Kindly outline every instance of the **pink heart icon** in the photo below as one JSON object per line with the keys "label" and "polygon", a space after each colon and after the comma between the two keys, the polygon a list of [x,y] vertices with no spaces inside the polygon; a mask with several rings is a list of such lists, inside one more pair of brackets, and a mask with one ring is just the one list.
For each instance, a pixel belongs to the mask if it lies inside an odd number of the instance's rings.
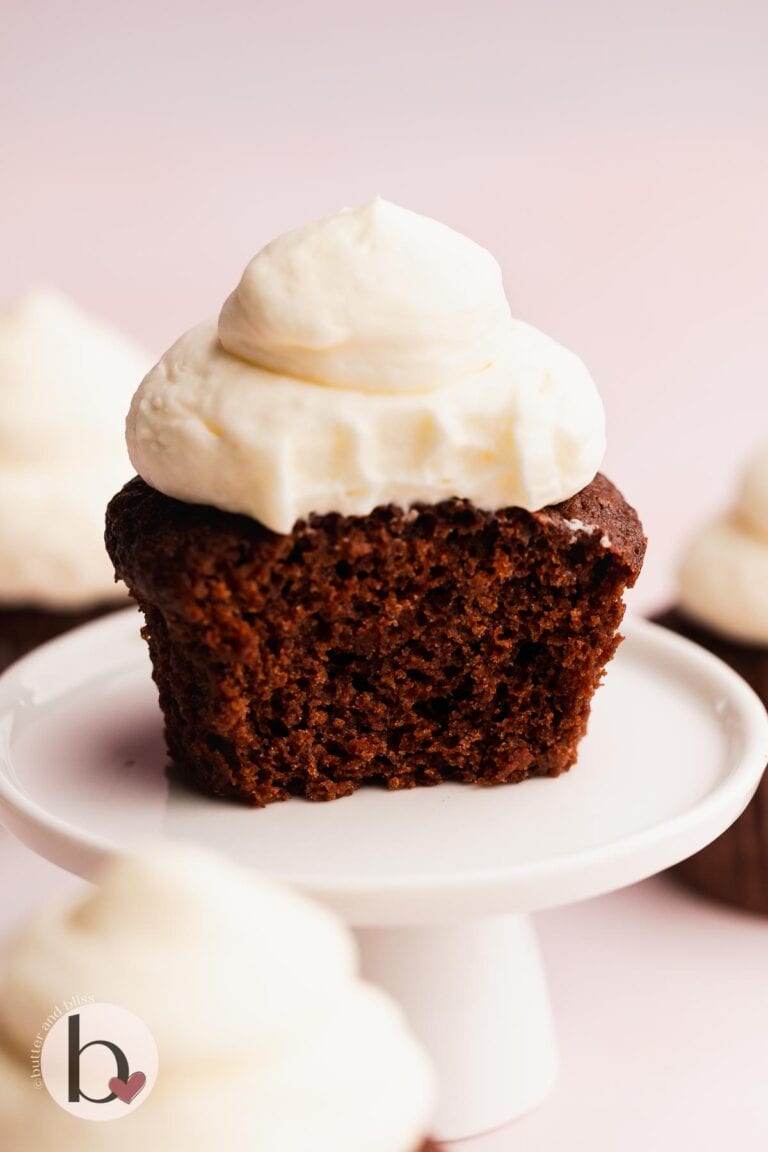
{"label": "pink heart icon", "polygon": [[109,1080],[108,1086],[111,1092],[125,1104],[130,1104],[142,1090],[146,1083],[146,1076],[143,1072],[137,1071],[130,1075],[126,1081],[118,1077],[114,1077]]}

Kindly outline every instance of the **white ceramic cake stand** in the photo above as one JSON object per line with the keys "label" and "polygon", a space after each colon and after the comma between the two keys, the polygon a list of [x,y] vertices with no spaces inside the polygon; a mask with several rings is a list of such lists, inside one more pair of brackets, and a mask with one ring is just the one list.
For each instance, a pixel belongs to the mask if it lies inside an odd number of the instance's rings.
{"label": "white ceramic cake stand", "polygon": [[329,805],[292,801],[259,811],[208,799],[167,781],[160,717],[137,615],[131,609],[71,633],[28,656],[0,678],[0,809],[5,825],[37,853],[86,878],[94,878],[106,858],[163,837],[204,843],[249,866],[291,882],[334,906],[359,933],[365,972],[396,994],[436,1061],[442,1086],[436,1135],[451,1140],[490,1129],[530,1110],[549,1093],[556,1075],[556,1050],[545,980],[528,912],[608,892],[651,875],[697,851],[736,819],[754,792],[768,757],[768,716],[756,696],[731,670],[701,649],[657,627],[638,621],[628,623],[624,642],[595,703],[591,725],[577,766],[565,777],[492,790],[450,785],[399,793],[368,789]]}

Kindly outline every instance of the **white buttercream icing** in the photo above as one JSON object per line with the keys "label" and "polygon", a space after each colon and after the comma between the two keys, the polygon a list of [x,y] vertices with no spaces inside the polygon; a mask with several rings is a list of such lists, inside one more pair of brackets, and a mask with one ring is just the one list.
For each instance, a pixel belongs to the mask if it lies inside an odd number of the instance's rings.
{"label": "white buttercream icing", "polygon": [[113,329],[85,314],[65,297],[48,289],[30,292],[0,316],[0,602],[7,604],[35,604],[49,608],[75,608],[125,595],[124,587],[115,585],[113,570],[103,546],[104,512],[107,501],[132,473],[125,449],[123,414],[133,392],[151,359]]}
{"label": "white buttercream icing", "polygon": [[487,252],[446,226],[381,200],[281,236],[254,257],[216,322],[203,323],[180,339],[145,379],[133,401],[127,427],[131,459],[144,480],[167,495],[249,515],[283,534],[312,512],[366,515],[381,503],[413,504],[460,496],[488,509],[514,505],[534,510],[569,497],[592,480],[604,455],[604,411],[592,379],[580,359],[535,329],[510,317],[498,266]]}
{"label": "white buttercream icing", "polygon": [[726,637],[748,644],[768,645],[768,443],[755,456],[746,469],[733,507],[704,526],[689,544],[679,569],[679,604],[687,615]]}
{"label": "white buttercream icing", "polygon": [[344,212],[287,233],[266,246],[248,265],[236,290],[224,304],[217,328],[223,348],[249,362],[298,379],[365,392],[424,392],[481,372],[502,356],[511,317],[498,264],[486,250],[441,223],[378,199],[357,210]]}
{"label": "white buttercream icing", "polygon": [[[395,1004],[358,978],[352,937],[334,915],[299,895],[259,879],[201,850],[163,848],[114,864],[99,889],[71,905],[39,915],[12,946],[0,980],[0,1131],[14,1152],[56,1147],[57,1152],[123,1152],[183,1147],[186,1152],[208,1152],[232,1146],[255,1152],[361,1152],[415,1152],[429,1127],[434,1093],[433,1073]],[[157,1084],[139,1110],[112,1124],[95,1124],[73,1118],[30,1084],[26,1057],[36,1033],[53,1008],[78,993],[127,1008],[145,1020],[156,1040],[160,1063]]]}

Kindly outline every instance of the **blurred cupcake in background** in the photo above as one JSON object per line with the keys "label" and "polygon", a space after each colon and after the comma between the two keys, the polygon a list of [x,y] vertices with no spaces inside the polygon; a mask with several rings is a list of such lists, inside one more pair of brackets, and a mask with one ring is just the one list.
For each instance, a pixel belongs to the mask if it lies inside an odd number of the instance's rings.
{"label": "blurred cupcake in background", "polygon": [[[748,682],[768,708],[768,442],[755,455],[745,471],[732,508],[706,524],[691,541],[681,560],[678,583],[678,605],[656,618],[658,622],[707,648],[727,663]],[[677,867],[677,874],[700,891],[722,901],[768,915],[768,778],[764,778],[753,800],[739,820],[711,845]]]}
{"label": "blurred cupcake in background", "polygon": [[[0,1129],[3,1149],[15,1152],[217,1152],[233,1147],[248,1152],[429,1152],[426,1138],[433,1113],[435,1082],[431,1065],[394,1001],[358,976],[354,939],[338,918],[318,904],[202,850],[167,845],[115,863],[103,874],[101,888],[88,891],[73,903],[43,910],[21,933],[0,964]],[[135,1049],[125,1049],[124,1081],[143,1074],[146,1091],[139,1107],[109,1123],[95,1123],[78,1113],[81,1098],[97,1104],[116,1065],[101,1039],[103,1066],[77,1053],[78,1085],[74,1114],[64,1110],[31,1080],[45,1075],[47,1052],[30,1068],[30,1049],[55,1005],[69,1013],[75,992],[84,1000],[128,1010],[149,1029],[158,1053],[152,1069],[137,1066]]]}
{"label": "blurred cupcake in background", "polygon": [[132,472],[124,444],[124,416],[137,385],[152,364],[149,356],[114,329],[85,313],[62,295],[49,289],[32,290],[0,314],[0,669],[42,641],[128,601],[124,586],[116,583],[103,543],[105,505],[117,486],[122,485]]}

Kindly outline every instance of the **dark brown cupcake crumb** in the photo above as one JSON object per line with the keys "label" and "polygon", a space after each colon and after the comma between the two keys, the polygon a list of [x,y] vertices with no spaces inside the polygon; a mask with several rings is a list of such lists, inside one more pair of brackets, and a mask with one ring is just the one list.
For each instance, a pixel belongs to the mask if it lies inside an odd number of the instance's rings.
{"label": "dark brown cupcake crumb", "polygon": [[490,514],[458,498],[409,510],[387,505],[364,517],[313,516],[288,535],[276,535],[252,519],[169,499],[136,477],[111,501],[107,519],[107,545],[116,569],[142,608],[171,757],[189,779],[208,792],[260,805],[298,794],[317,801],[347,795],[366,781],[397,789],[451,780],[489,785],[519,781],[530,775],[557,775],[572,765],[588,720],[591,698],[618,643],[625,587],[636,582],[646,545],[637,515],[608,480],[600,476],[571,500],[533,514],[514,508]]}
{"label": "dark brown cupcake crumb", "polygon": [[[675,874],[695,889],[716,899],[757,913],[768,914],[768,779],[764,778],[755,796],[739,819],[720,837],[697,854],[677,866]],[[719,636],[689,619],[679,609],[670,609],[654,618],[656,622],[699,644],[724,661],[746,680],[768,708],[768,648],[743,645]]]}

